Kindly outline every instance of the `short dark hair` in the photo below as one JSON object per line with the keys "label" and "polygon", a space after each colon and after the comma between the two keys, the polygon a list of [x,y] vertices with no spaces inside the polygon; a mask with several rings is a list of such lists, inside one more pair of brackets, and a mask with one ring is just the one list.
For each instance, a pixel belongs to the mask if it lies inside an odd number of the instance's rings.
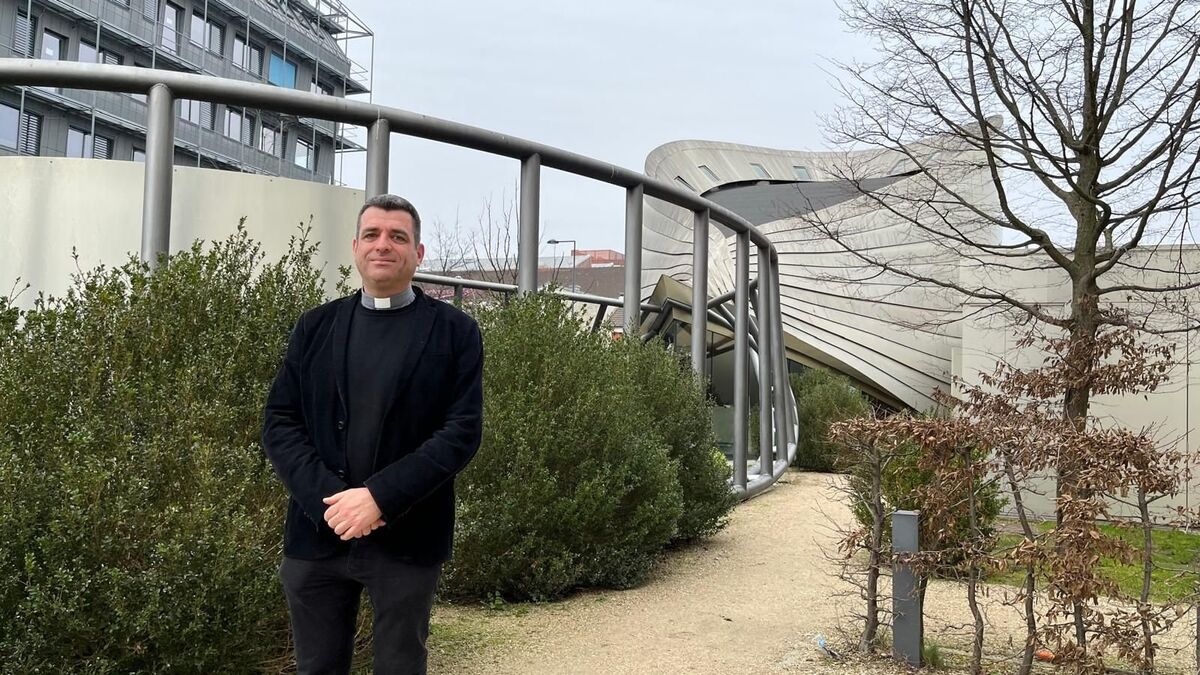
{"label": "short dark hair", "polygon": [[385,211],[403,211],[409,214],[412,218],[414,226],[414,243],[420,243],[421,231],[421,219],[414,205],[405,198],[392,194],[383,194],[372,197],[366,201],[359,211],[356,223],[356,239],[361,226],[361,217],[368,208],[379,208]]}

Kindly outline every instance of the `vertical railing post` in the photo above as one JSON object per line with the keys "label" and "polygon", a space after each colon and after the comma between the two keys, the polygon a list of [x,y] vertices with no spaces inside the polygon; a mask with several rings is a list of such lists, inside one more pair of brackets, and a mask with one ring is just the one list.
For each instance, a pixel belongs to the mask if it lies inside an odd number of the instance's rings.
{"label": "vertical railing post", "polygon": [[703,378],[705,374],[707,318],[707,307],[708,297],[707,288],[709,211],[705,209],[694,212],[693,253],[692,283],[693,281],[691,351],[693,368],[696,374]]}
{"label": "vertical railing post", "polygon": [[463,303],[463,288],[464,288],[462,284],[457,284],[453,286],[454,290],[454,305],[459,308],[461,308]]}
{"label": "vertical railing post", "polygon": [[644,187],[639,184],[626,190],[624,297],[623,310],[624,315],[623,328],[625,336],[635,336],[640,328],[641,277],[643,209]]}
{"label": "vertical railing post", "polygon": [[141,259],[152,267],[156,266],[160,255],[168,253],[170,240],[170,229],[174,156],[174,96],[166,85],[159,83],[150,88],[148,99],[148,106],[141,248]]}
{"label": "vertical railing post", "polygon": [[734,482],[736,486],[744,489],[747,481],[748,411],[749,305],[749,258],[750,238],[749,231],[737,233],[736,240],[735,284],[735,316],[734,329],[735,341],[734,356],[735,360],[734,375]]}
{"label": "vertical railing post", "polygon": [[758,250],[757,320],[758,330],[757,354],[758,358],[759,440],[760,474],[768,476],[772,474],[773,465],[772,458],[772,424],[773,410],[771,402],[772,379],[774,371],[774,363],[771,346],[774,329],[770,276],[770,248],[762,245]]}
{"label": "vertical railing post", "polygon": [[777,453],[777,459],[788,463],[788,443],[789,439],[788,420],[790,378],[787,370],[786,353],[782,329],[782,298],[778,275],[779,261],[777,255],[771,258],[768,277],[768,282],[771,287],[771,313],[773,382],[775,390],[774,405],[774,424]]}
{"label": "vertical railing post", "polygon": [[535,153],[522,160],[520,179],[520,198],[518,256],[518,292],[522,294],[529,293],[537,290],[538,268],[538,253],[541,156]]}
{"label": "vertical railing post", "polygon": [[387,119],[379,118],[369,126],[366,159],[366,200],[389,192],[390,125]]}
{"label": "vertical railing post", "polygon": [[[922,667],[923,617],[917,574],[910,563],[894,562],[893,570],[893,658],[914,668]],[[892,514],[892,542],[893,554],[916,554],[919,550],[919,511],[897,511]]]}

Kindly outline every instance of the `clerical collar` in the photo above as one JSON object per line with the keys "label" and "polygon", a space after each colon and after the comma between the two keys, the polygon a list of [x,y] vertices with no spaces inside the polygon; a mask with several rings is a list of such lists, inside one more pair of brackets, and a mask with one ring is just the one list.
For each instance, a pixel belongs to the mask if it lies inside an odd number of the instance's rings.
{"label": "clerical collar", "polygon": [[415,299],[415,293],[410,285],[404,292],[388,297],[375,298],[368,294],[364,289],[361,295],[361,303],[365,308],[377,310],[395,310],[403,308],[412,303]]}

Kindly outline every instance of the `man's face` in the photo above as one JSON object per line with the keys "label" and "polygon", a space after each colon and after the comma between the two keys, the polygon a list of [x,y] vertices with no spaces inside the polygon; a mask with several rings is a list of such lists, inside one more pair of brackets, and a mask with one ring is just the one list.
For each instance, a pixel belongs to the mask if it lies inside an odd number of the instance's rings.
{"label": "man's face", "polygon": [[375,207],[370,207],[361,216],[357,238],[351,243],[356,266],[363,281],[364,288],[371,296],[384,297],[400,293],[410,285],[417,267],[424,258],[424,246],[415,241],[413,219],[409,213],[398,210],[388,211]]}

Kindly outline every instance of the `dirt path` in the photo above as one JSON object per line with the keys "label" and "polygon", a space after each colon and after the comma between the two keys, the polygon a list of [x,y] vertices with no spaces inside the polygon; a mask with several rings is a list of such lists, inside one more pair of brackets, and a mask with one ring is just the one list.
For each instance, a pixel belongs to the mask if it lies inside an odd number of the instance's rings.
{"label": "dirt path", "polygon": [[[670,554],[649,582],[632,590],[585,593],[559,603],[512,606],[498,610],[475,606],[440,606],[435,609],[430,672],[475,674],[676,673],[723,675],[729,673],[900,673],[886,664],[836,664],[821,656],[814,642],[818,634],[830,636],[849,613],[837,591],[849,589],[830,574],[834,568],[822,551],[833,550],[837,535],[829,529],[830,519],[847,524],[851,516],[834,496],[831,475],[793,472],[767,493],[735,508],[728,528],[706,542]],[[961,585],[934,581],[926,598],[926,638],[940,645],[952,661],[969,640],[962,629],[971,620]],[[995,646],[988,653],[1015,653],[1020,648],[1007,645],[1006,632],[1020,636],[1021,616],[999,602],[1006,589],[993,589],[987,601],[989,631]],[[1178,635],[1194,630],[1190,623],[1164,642],[1182,648],[1186,641]],[[1011,663],[994,665],[998,672],[1015,672]],[[1189,664],[1185,652],[1168,660]],[[1165,663],[1160,672],[1182,672]]]}
{"label": "dirt path", "polygon": [[[672,554],[646,585],[628,591],[587,593],[560,603],[519,607],[498,612],[477,607],[439,607],[434,618],[440,629],[431,641],[435,657],[431,672],[480,673],[650,673],[819,672],[822,663],[815,645],[816,634],[828,634],[837,622],[840,602],[829,593],[836,583],[820,550],[834,541],[821,508],[846,519],[846,510],[832,501],[828,475],[791,473],[769,492],[736,508],[728,527],[709,541]],[[452,653],[473,640],[478,641],[468,657]],[[456,645],[447,645],[448,654],[438,655],[438,637]]]}

